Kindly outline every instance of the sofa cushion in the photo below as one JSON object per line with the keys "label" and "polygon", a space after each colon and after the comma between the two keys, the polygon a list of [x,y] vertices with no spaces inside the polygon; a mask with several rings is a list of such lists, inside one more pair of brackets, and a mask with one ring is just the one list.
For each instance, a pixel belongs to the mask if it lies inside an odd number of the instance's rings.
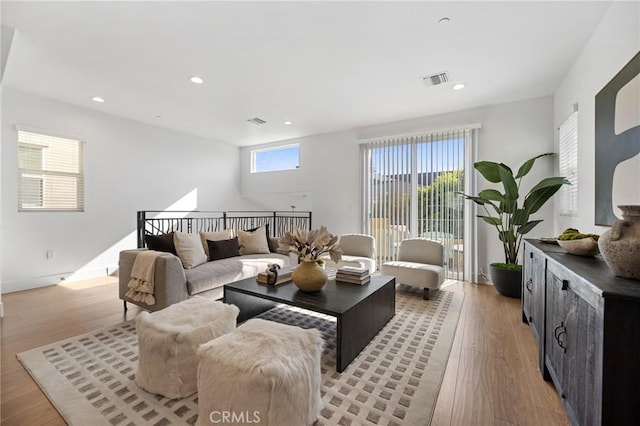
{"label": "sofa cushion", "polygon": [[181,232],[174,232],[174,242],[177,254],[182,262],[185,269],[189,269],[202,264],[208,260],[198,234],[185,233]]}
{"label": "sofa cushion", "polygon": [[201,232],[199,233],[202,244],[206,255],[209,260],[210,258],[209,248],[207,241],[214,241],[225,240],[229,239],[233,237],[231,230],[226,230],[218,232]]}
{"label": "sofa cushion", "polygon": [[270,253],[266,230],[266,226],[262,226],[253,231],[249,231],[237,230],[238,241],[240,246],[240,255],[257,254],[266,254]]}
{"label": "sofa cushion", "polygon": [[149,250],[153,250],[157,251],[166,252],[177,255],[173,239],[174,232],[158,235],[145,235],[144,239],[146,246]]}
{"label": "sofa cushion", "polygon": [[285,267],[290,265],[290,256],[274,253],[269,253],[267,254],[253,254],[240,256],[239,259],[243,266],[243,278],[254,276],[256,276],[260,273],[265,271],[270,264],[277,264],[281,267]]}
{"label": "sofa cushion", "polygon": [[213,261],[233,257],[240,256],[239,249],[238,239],[239,238],[235,237],[231,239],[219,240],[217,241],[207,240],[208,249],[209,253],[209,260]]}
{"label": "sofa cushion", "polygon": [[185,270],[185,274],[187,282],[187,289],[190,296],[213,289],[222,285],[257,275],[259,272],[263,272],[269,264],[276,263],[282,267],[289,266],[290,262],[289,256],[272,253],[267,254],[254,254],[235,257],[208,262],[190,270]]}
{"label": "sofa cushion", "polygon": [[444,281],[444,268],[440,266],[413,262],[401,261],[390,261],[384,263],[381,268],[381,273],[385,275],[390,275],[395,277],[398,284],[404,284],[417,287],[435,289],[439,288]]}

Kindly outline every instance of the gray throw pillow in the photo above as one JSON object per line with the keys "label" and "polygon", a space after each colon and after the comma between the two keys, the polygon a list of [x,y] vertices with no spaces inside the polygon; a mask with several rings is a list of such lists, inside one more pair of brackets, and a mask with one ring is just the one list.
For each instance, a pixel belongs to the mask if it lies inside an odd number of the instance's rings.
{"label": "gray throw pillow", "polygon": [[240,248],[240,255],[255,254],[266,254],[270,253],[265,226],[261,226],[254,231],[249,232],[249,231],[238,230],[237,233],[238,241]]}
{"label": "gray throw pillow", "polygon": [[206,262],[207,260],[207,256],[204,251],[204,249],[198,234],[185,233],[181,232],[174,232],[174,242],[177,254],[181,260],[185,269],[190,269]]}

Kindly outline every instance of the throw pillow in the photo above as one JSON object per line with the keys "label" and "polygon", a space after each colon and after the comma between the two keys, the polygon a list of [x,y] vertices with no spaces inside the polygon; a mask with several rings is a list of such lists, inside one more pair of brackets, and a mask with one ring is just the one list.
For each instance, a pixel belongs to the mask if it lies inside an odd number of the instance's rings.
{"label": "throw pillow", "polygon": [[240,248],[240,255],[253,254],[266,254],[270,253],[265,226],[262,226],[253,231],[246,231],[238,230],[237,235]]}
{"label": "throw pillow", "polygon": [[200,232],[200,237],[205,253],[211,261],[210,256],[209,247],[207,241],[213,241],[226,240],[232,238],[231,230],[226,230],[218,232]]}
{"label": "throw pillow", "polygon": [[[277,238],[270,237],[270,230],[269,225],[268,223],[264,225],[266,232],[268,243],[269,249],[271,253],[277,253],[279,249],[279,239]],[[257,227],[250,229],[244,231],[247,232],[251,232],[255,231],[261,227]]]}
{"label": "throw pillow", "polygon": [[240,255],[239,250],[238,238],[236,236],[235,238],[223,240],[207,240],[208,249],[209,253],[209,259],[213,261],[215,260],[224,259]]}
{"label": "throw pillow", "polygon": [[271,253],[278,253],[279,248],[280,246],[279,242],[279,238],[271,237],[268,238],[268,243],[269,249]]}
{"label": "throw pillow", "polygon": [[148,249],[157,251],[166,252],[177,255],[176,249],[173,240],[174,232],[158,235],[145,235],[144,238],[145,243]]}
{"label": "throw pillow", "polygon": [[207,255],[206,255],[198,234],[185,233],[181,232],[174,232],[174,242],[177,254],[181,260],[185,269],[190,269],[206,262],[207,260]]}

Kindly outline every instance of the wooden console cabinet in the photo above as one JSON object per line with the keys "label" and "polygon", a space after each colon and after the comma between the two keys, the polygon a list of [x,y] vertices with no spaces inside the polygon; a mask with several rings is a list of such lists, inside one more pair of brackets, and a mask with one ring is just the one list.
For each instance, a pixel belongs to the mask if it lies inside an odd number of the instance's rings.
{"label": "wooden console cabinet", "polygon": [[528,323],[538,344],[540,369],[545,379],[552,380],[563,401],[570,422],[575,425],[640,425],[640,281],[616,277],[600,257],[584,257],[568,254],[559,246],[541,243],[535,240],[525,240],[522,291],[522,320]]}

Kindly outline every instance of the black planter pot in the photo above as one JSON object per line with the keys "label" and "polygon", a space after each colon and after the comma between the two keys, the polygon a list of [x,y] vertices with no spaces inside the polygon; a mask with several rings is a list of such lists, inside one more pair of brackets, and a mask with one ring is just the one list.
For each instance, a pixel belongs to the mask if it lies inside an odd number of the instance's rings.
{"label": "black planter pot", "polygon": [[491,265],[490,268],[490,275],[493,283],[499,293],[507,297],[516,298],[521,298],[521,293],[522,271],[502,269]]}

